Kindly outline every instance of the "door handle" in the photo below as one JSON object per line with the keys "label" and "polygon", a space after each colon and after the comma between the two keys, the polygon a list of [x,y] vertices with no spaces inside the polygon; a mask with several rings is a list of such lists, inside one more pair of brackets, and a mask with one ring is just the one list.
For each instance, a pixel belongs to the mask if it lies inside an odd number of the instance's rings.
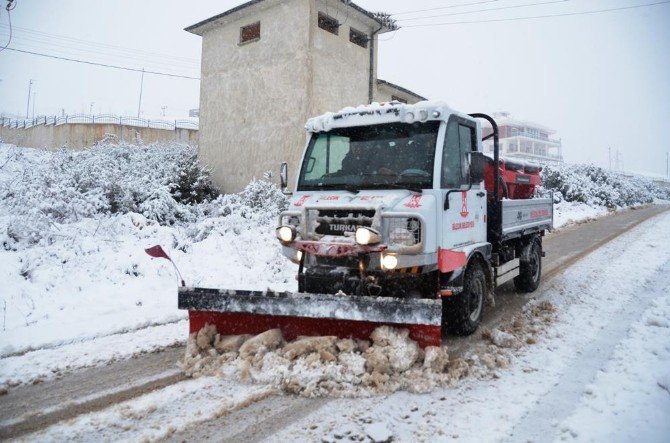
{"label": "door handle", "polygon": [[484,197],[485,195],[485,193],[483,192],[478,192],[476,195],[479,197]]}

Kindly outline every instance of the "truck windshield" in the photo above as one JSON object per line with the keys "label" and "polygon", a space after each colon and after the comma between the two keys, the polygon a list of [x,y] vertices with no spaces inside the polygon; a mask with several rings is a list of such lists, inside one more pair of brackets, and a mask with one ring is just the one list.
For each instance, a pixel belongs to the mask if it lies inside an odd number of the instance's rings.
{"label": "truck windshield", "polygon": [[358,127],[336,128],[328,132],[314,133],[309,143],[300,174],[298,190],[331,189],[376,189],[406,187],[412,189],[432,188],[434,158],[439,122],[431,121],[422,123],[392,123]]}

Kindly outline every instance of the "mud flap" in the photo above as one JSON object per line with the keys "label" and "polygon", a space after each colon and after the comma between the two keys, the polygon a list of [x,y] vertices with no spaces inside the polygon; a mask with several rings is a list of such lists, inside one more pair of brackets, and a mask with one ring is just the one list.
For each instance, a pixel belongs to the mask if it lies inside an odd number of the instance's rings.
{"label": "mud flap", "polygon": [[418,342],[420,346],[439,346],[441,341],[442,299],[413,299],[285,292],[234,290],[225,290],[184,287],[178,291],[178,307],[189,311],[189,332],[196,332],[208,323],[216,326],[221,335],[255,334],[274,328],[280,328],[286,339],[293,340],[299,336],[334,335],[343,338],[368,339],[373,330],[382,324],[408,329],[412,339]]}

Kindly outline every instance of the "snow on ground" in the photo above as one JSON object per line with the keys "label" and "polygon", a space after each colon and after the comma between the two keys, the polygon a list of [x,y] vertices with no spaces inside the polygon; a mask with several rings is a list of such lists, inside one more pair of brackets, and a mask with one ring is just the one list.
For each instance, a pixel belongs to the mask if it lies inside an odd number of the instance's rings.
{"label": "snow on ground", "polygon": [[[563,423],[560,430],[568,439],[572,437],[579,440],[597,440],[604,434],[602,430],[607,430],[606,435],[615,437],[618,441],[667,441],[670,437],[670,344],[667,337],[670,332],[670,298],[667,294],[670,289],[670,266],[664,269],[664,287],[660,288],[665,294],[652,302],[639,321],[633,325],[627,337],[620,342],[607,364],[599,371],[592,383],[586,386],[578,406]],[[659,335],[665,335],[665,339],[660,339]]]}
{"label": "snow on ground", "polygon": [[[176,145],[137,146],[107,141],[87,151],[43,151],[0,144],[0,262],[2,326],[0,333],[0,385],[24,383],[42,377],[49,378],[63,370],[101,363],[108,357],[119,358],[177,343],[180,329],[186,340],[185,312],[176,309],[176,278],[169,262],[148,257],[143,249],[160,243],[179,267],[188,285],[230,288],[292,290],[296,288],[294,277],[297,268],[283,257],[274,235],[275,216],[281,196],[264,182],[252,183],[244,193],[215,198],[208,194],[206,173],[195,162],[192,148]],[[607,214],[607,207],[593,203],[618,203],[646,201],[639,183],[626,187],[627,193],[619,193],[612,184],[596,199],[573,192],[580,179],[570,168],[563,168],[551,176],[561,194],[555,209],[557,227]],[[90,341],[115,336],[128,338],[114,345],[114,353]],[[589,202],[565,201],[569,196]],[[80,356],[84,349],[90,354],[85,358]],[[604,175],[612,183],[619,179]]]}
{"label": "snow on ground", "polygon": [[[170,163],[185,148],[169,146],[159,159],[152,159],[149,152],[140,153],[137,146],[110,146],[121,164],[126,155],[139,164],[140,171],[122,170],[124,177],[113,181],[114,205],[128,205],[128,212],[94,212],[90,207],[91,202],[108,208],[106,183],[89,185],[85,195],[77,191],[87,175],[103,175],[97,172],[116,157],[96,159],[95,151],[79,163],[69,152],[50,153],[0,144],[0,261],[2,328],[0,335],[0,385],[23,383],[39,377],[50,377],[65,367],[74,368],[103,361],[105,357],[121,358],[173,344],[180,334],[182,344],[187,338],[186,312],[176,309],[177,278],[169,261],[150,258],[143,249],[160,243],[177,264],[188,285],[218,287],[286,290],[295,287],[294,265],[287,265],[273,232],[277,208],[268,202],[253,199],[267,199],[267,186],[262,183],[251,186],[246,194],[227,196],[199,205],[178,205],[166,194],[156,194],[152,189],[169,186],[161,184],[161,170],[152,177],[150,170],[160,168],[159,163]],[[114,344],[114,353],[89,341],[124,333],[127,339]],[[161,224],[149,217],[168,218],[175,213],[188,220]],[[54,172],[62,164],[67,166],[67,173]],[[84,358],[79,354],[86,351],[100,353]],[[137,337],[131,339],[127,332],[138,331]],[[55,357],[59,349],[62,353],[60,361]],[[32,368],[22,372],[20,366]]]}
{"label": "snow on ground", "polygon": [[603,206],[593,206],[580,202],[572,202],[562,201],[554,204],[554,228],[559,229],[568,225],[580,223],[595,219],[606,215],[610,213],[610,210]]}
{"label": "snow on ground", "polygon": [[508,370],[497,370],[492,377],[482,380],[466,379],[453,388],[441,389],[422,395],[403,393],[354,401],[336,400],[270,439],[274,442],[300,439],[334,441],[344,437],[354,439],[370,435],[370,426],[383,427],[397,441],[449,440],[468,441],[544,441],[559,440],[623,442],[642,436],[641,441],[667,441],[670,437],[670,394],[667,387],[670,376],[670,311],[670,255],[665,239],[670,238],[670,214],[658,217],[626,234],[572,267],[546,284],[543,298],[552,302],[558,308],[558,320],[539,339],[538,343],[515,355]]}
{"label": "snow on ground", "polygon": [[224,385],[216,377],[204,377],[199,379],[186,381],[145,395],[137,399],[118,404],[99,412],[81,416],[76,419],[49,427],[46,432],[24,436],[21,441],[79,441],[83,442],[98,441],[155,441],[163,439],[184,428],[219,417],[234,410],[273,394],[276,390],[261,386]]}
{"label": "snow on ground", "polygon": [[188,320],[184,319],[177,322],[134,330],[128,332],[101,336],[93,340],[87,340],[70,344],[51,347],[44,347],[22,354],[3,358],[0,373],[2,377],[1,382],[10,386],[41,381],[58,376],[73,369],[94,366],[144,353],[162,349],[171,346],[183,344],[185,335],[188,330]]}
{"label": "snow on ground", "polygon": [[[545,305],[556,307],[556,316],[545,318],[546,327],[531,325],[536,334],[527,337],[523,346],[510,348],[510,339],[517,327],[518,319],[484,334],[492,343],[465,356],[472,366],[481,361],[490,371],[472,371],[456,383],[430,389],[428,393],[414,394],[404,391],[364,398],[340,398],[331,400],[310,414],[273,435],[268,441],[426,441],[430,440],[487,441],[583,441],[624,442],[633,439],[648,442],[667,442],[670,434],[670,255],[665,239],[670,238],[670,214],[662,214],[621,236],[544,284],[542,299],[530,304],[526,311]],[[240,381],[224,370],[216,377],[201,377],[92,414],[88,414],[28,436],[27,440],[87,440],[118,431],[121,438],[153,440],[215,416],[221,407],[229,409],[275,392],[274,384],[257,379],[251,384]],[[498,353],[509,359],[505,365],[487,365],[484,356]],[[314,371],[292,372],[291,377],[309,382]]]}

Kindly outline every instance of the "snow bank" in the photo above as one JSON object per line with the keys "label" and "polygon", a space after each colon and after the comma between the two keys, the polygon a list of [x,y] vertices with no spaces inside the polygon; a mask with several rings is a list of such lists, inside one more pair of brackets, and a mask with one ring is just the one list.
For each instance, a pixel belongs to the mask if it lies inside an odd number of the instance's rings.
{"label": "snow bank", "polygon": [[572,224],[586,222],[603,216],[613,211],[666,200],[670,200],[670,189],[656,185],[653,181],[645,177],[628,175],[619,172],[611,171],[592,165],[578,165],[565,163],[544,165],[542,172],[542,185],[538,190],[538,196],[549,197],[553,191],[554,203],[554,228],[558,228]]}
{"label": "snow bank", "polygon": [[542,185],[541,194],[553,190],[556,203],[563,201],[572,202],[580,202],[592,207],[604,207],[612,209],[652,203],[655,199],[670,200],[670,189],[659,187],[652,181],[646,178],[638,176],[628,176],[619,172],[611,171],[592,165],[554,164],[544,166],[542,173]]}
{"label": "snow bank", "polygon": [[[273,234],[276,217],[286,202],[278,188],[265,179],[253,182],[240,194],[218,195],[208,183],[207,171],[196,163],[194,148],[173,144],[141,146],[105,143],[86,151],[44,151],[0,145],[0,274],[4,288],[0,295],[0,308],[3,312],[0,357],[17,356],[30,351],[80,343],[101,337],[179,321],[186,317],[176,306],[176,278],[170,263],[148,257],[143,249],[160,243],[177,264],[189,284],[218,287],[289,290],[295,286],[293,267],[287,265]],[[139,352],[136,345],[125,350],[120,347],[118,356]],[[0,374],[11,380],[14,374]]]}

